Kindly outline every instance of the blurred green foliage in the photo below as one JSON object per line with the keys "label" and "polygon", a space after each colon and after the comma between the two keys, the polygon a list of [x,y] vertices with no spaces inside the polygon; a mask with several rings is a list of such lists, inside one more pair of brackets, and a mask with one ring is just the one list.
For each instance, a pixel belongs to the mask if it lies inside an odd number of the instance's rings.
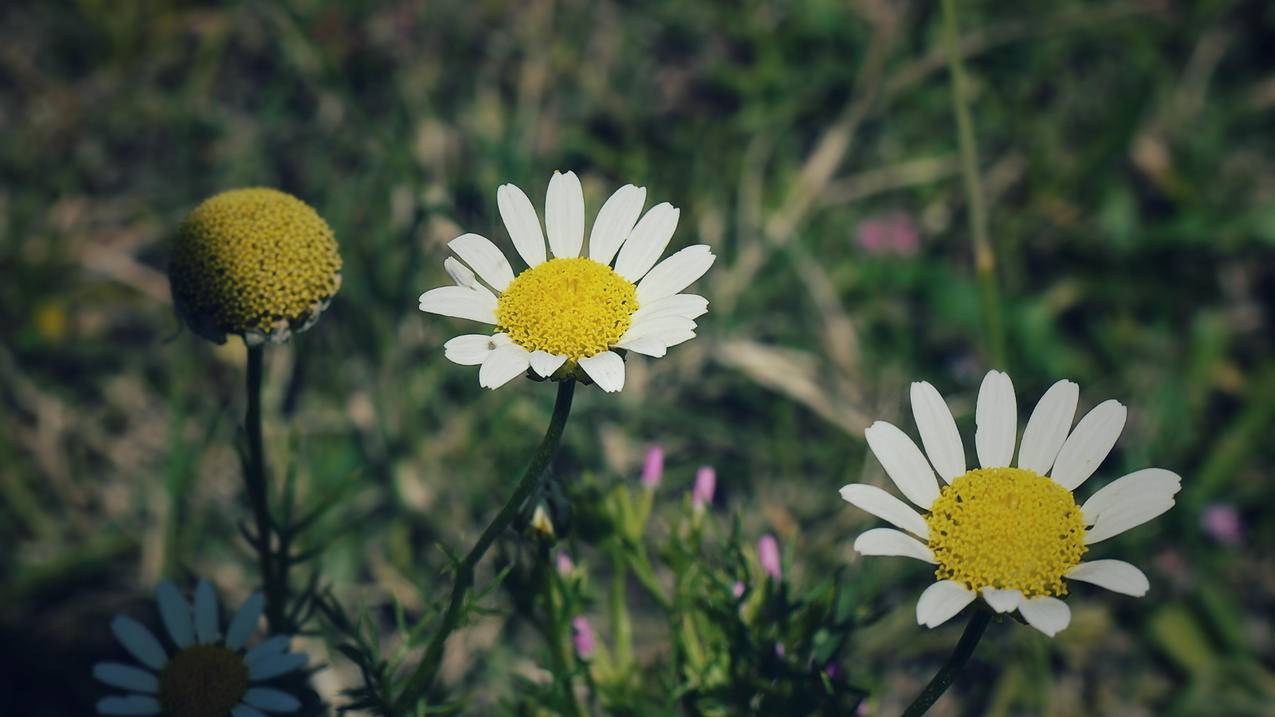
{"label": "blurred green foliage", "polygon": [[[554,473],[563,493],[636,481],[642,444],[664,443],[671,468],[656,498],[651,526],[672,525],[697,464],[715,464],[721,484],[704,571],[689,571],[696,546],[674,544],[652,558],[660,585],[683,575],[703,609],[702,640],[740,658],[726,667],[667,653],[676,633],[636,580],[626,583],[636,665],[661,680],[675,658],[700,699],[744,710],[724,685],[771,685],[780,692],[818,677],[828,645],[786,642],[826,619],[851,687],[868,691],[871,714],[897,714],[941,662],[960,628],[917,629],[911,611],[927,571],[906,561],[858,560],[848,544],[871,520],[834,497],[844,482],[883,480],[861,434],[874,417],[906,423],[906,383],[924,377],[944,391],[968,436],[984,357],[936,3],[834,0],[717,2],[314,2],[204,4],[70,0],[6,3],[0,10],[0,532],[0,644],[27,647],[0,657],[0,714],[83,714],[100,694],[88,666],[113,651],[107,627],[112,612],[149,616],[148,591],[160,575],[205,575],[239,598],[254,586],[250,557],[237,540],[238,468],[232,443],[242,407],[243,350],[177,334],[164,275],[168,239],[181,217],[203,198],[231,186],[273,185],[307,200],[334,226],[346,264],[344,288],[317,327],[267,357],[267,429],[276,476],[294,468],[303,503],[341,497],[309,534],[321,536],[316,567],[372,634],[396,649],[395,612],[428,617],[450,584],[440,543],[461,551],[501,503],[543,428],[552,402],[545,386],[522,381],[494,393],[442,358],[441,343],[467,326],[418,313],[415,296],[444,281],[445,241],[466,230],[507,242],[495,206],[495,187],[512,180],[539,201],[553,168],[577,170],[592,214],[613,188],[631,181],[683,209],[675,246],[709,242],[720,260],[698,289],[713,302],[698,338],[658,361],[630,360],[629,384],[619,397],[582,392]],[[1270,340],[1275,291],[1275,8],[1260,0],[1026,2],[963,4],[963,38],[1018,397],[1022,411],[1058,377],[1080,381],[1084,408],[1112,396],[1131,407],[1128,427],[1097,482],[1152,464],[1180,472],[1185,486],[1174,511],[1102,549],[1143,566],[1154,587],[1142,601],[1077,589],[1073,626],[1053,641],[1012,624],[994,624],[964,678],[935,711],[998,714],[1270,714],[1275,572],[1270,502],[1275,372]],[[498,613],[455,637],[442,677],[473,713],[524,709],[546,684],[544,610],[496,589],[482,603]],[[750,598],[757,614],[743,634],[718,585],[762,532],[775,532],[785,549],[785,585]],[[863,222],[903,212],[921,237],[916,254],[870,254],[855,241]],[[601,582],[610,571],[608,532],[583,537],[583,519],[558,531]],[[353,663],[316,640],[306,646],[332,663],[314,682],[326,697],[361,684]],[[1201,530],[1202,509],[1218,501],[1236,507],[1246,528],[1236,546]],[[510,544],[488,570],[534,569],[535,539]],[[610,640],[609,610],[584,600],[604,642]],[[843,599],[871,626],[846,632]],[[599,688],[604,700],[625,701],[624,681]],[[776,662],[770,641],[784,641],[789,659]]]}

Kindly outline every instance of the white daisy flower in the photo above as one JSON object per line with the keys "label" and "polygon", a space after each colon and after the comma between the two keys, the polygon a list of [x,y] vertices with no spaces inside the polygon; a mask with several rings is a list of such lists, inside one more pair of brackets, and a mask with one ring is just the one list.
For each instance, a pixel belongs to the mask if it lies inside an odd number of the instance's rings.
{"label": "white daisy flower", "polygon": [[661,358],[668,348],[695,337],[696,319],[707,311],[708,301],[701,296],[680,293],[708,270],[715,258],[706,244],[684,248],[657,264],[676,228],[680,211],[667,202],[653,206],[640,218],[647,190],[626,184],[602,205],[590,231],[587,254],[583,254],[585,223],[584,197],[576,174],[555,172],[548,187],[545,210],[548,251],[538,216],[525,193],[510,183],[498,188],[497,205],[515,249],[529,268],[516,275],[504,254],[489,240],[476,234],[465,234],[448,243],[459,259],[449,257],[443,264],[456,285],[433,289],[420,296],[420,310],[494,325],[495,333],[460,335],[444,344],[447,358],[460,365],[480,365],[479,385],[494,389],[529,370],[542,378],[564,378],[575,374],[576,367],[606,392],[620,391],[625,381],[624,361],[616,348]]}
{"label": "white daisy flower", "polygon": [[125,696],[106,697],[96,704],[100,715],[162,715],[173,717],[266,717],[265,713],[292,713],[299,709],[302,703],[289,693],[259,684],[305,667],[307,655],[289,652],[290,636],[272,636],[245,652],[245,644],[261,618],[265,600],[260,593],[253,594],[233,617],[224,636],[220,633],[218,602],[211,583],[201,579],[195,592],[193,609],[170,580],[159,584],[156,593],[161,617],[175,651],[170,654],[150,630],[132,618],[120,614],[110,626],[118,641],[141,665],[102,661],[94,666],[93,674],[102,683],[130,692]]}
{"label": "white daisy flower", "polygon": [[[863,555],[912,557],[936,565],[936,582],[924,591],[917,604],[917,622],[933,628],[949,620],[980,595],[997,613],[1019,611],[1028,624],[1052,637],[1070,623],[1070,608],[1058,598],[1067,594],[1066,580],[1082,581],[1139,598],[1150,588],[1146,576],[1130,563],[1109,559],[1081,561],[1090,546],[1153,519],[1172,507],[1182,479],[1177,474],[1157,467],[1135,471],[1099,489],[1081,506],[1072,493],[1092,475],[1116,443],[1126,420],[1126,408],[1114,399],[1099,404],[1072,426],[1079,394],[1077,383],[1059,380],[1041,398],[1024,428],[1016,467],[1011,467],[1017,435],[1017,410],[1012,382],[1004,372],[987,373],[977,398],[975,445],[980,468],[968,469],[961,439],[949,408],[933,386],[923,381],[911,385],[911,405],[925,453],[900,429],[880,420],[865,430],[866,442],[906,499],[928,513],[923,515],[879,487],[855,483],[841,488],[841,498],[901,529],[875,528],[858,535],[853,548]],[[935,472],[947,483],[940,488]]]}

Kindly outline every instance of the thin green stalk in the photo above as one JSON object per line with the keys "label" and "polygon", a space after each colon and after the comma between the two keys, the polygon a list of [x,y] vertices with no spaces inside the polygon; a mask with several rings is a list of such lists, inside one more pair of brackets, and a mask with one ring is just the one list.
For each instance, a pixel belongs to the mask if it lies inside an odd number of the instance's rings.
{"label": "thin green stalk", "polygon": [[579,717],[581,710],[576,698],[571,672],[573,661],[572,641],[567,635],[570,628],[564,614],[566,599],[561,580],[547,556],[542,556],[541,566],[543,583],[546,591],[546,608],[549,616],[548,635],[554,679],[568,708],[569,717]]}
{"label": "thin green stalk", "polygon": [[947,690],[968,661],[984,633],[993,615],[992,611],[981,605],[976,608],[955,648],[944,665],[916,699],[903,713],[903,717],[918,717],[926,713],[929,709]]}
{"label": "thin green stalk", "polygon": [[968,104],[968,87],[959,46],[959,26],[955,0],[943,0],[944,40],[951,80],[954,112],[956,117],[962,176],[969,212],[969,220],[978,286],[980,295],[981,314],[988,354],[996,366],[1003,369],[1007,368],[1005,338],[998,284],[996,274],[996,254],[990,237],[985,199],[978,161],[976,140]]}
{"label": "thin green stalk", "polygon": [[570,410],[575,386],[574,379],[559,382],[557,396],[551,420],[546,433],[509,500],[481,535],[477,542],[457,567],[455,579],[448,606],[440,624],[427,646],[425,654],[395,702],[396,711],[404,712],[429,690],[440,666],[446,640],[457,628],[462,616],[464,601],[473,583],[475,568],[496,539],[509,525],[527,499],[539,489],[541,480],[559,445]]}
{"label": "thin green stalk", "polygon": [[614,632],[614,641],[617,667],[622,671],[627,670],[632,658],[632,627],[626,603],[627,591],[627,564],[621,547],[617,542],[612,545],[610,550],[613,568],[610,602],[611,619]]}
{"label": "thin green stalk", "polygon": [[273,522],[270,517],[267,486],[267,472],[262,426],[261,395],[264,346],[248,346],[247,389],[247,404],[245,422],[248,443],[244,471],[245,487],[256,524],[255,543],[266,601],[266,615],[271,631],[283,629],[286,609],[286,577],[280,574],[271,545]]}

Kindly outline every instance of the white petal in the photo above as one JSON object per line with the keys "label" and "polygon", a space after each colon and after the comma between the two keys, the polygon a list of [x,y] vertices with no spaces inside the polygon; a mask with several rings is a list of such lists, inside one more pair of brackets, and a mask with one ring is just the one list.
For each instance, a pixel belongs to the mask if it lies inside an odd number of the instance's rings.
{"label": "white petal", "polygon": [[554,256],[560,258],[575,258],[580,256],[583,243],[584,221],[584,200],[581,185],[575,173],[570,171],[564,174],[555,171],[549,183],[546,199],[545,222],[549,245]]}
{"label": "white petal", "polygon": [[966,472],[966,465],[960,436],[949,408],[939,392],[928,382],[913,382],[910,393],[913,414],[926,452],[937,473],[949,483]]}
{"label": "white petal", "polygon": [[454,257],[448,256],[444,261],[444,268],[457,286],[469,288],[478,288],[480,285],[475,274],[466,266]]}
{"label": "white petal", "polygon": [[553,354],[543,351],[538,350],[531,353],[530,360],[530,366],[538,375],[544,378],[548,378],[562,366],[567,360],[566,356]]}
{"label": "white petal", "polygon": [[976,593],[965,588],[962,584],[949,580],[942,580],[931,585],[921,594],[916,607],[918,624],[933,628],[942,624],[957,614],[977,597]]}
{"label": "white petal", "polygon": [[227,631],[225,646],[232,650],[240,649],[257,626],[265,606],[265,597],[260,593],[253,593],[244,603],[232,620]]}
{"label": "white petal", "polygon": [[161,619],[174,643],[179,647],[185,648],[194,642],[194,629],[191,608],[173,582],[166,580],[157,585],[156,595],[161,615]]}
{"label": "white petal", "polygon": [[499,388],[514,378],[524,373],[530,366],[531,354],[524,348],[515,344],[510,344],[499,347],[491,352],[480,368],[479,381],[481,387],[493,389]]}
{"label": "white petal", "polygon": [[139,622],[127,616],[120,615],[112,621],[111,629],[121,644],[133,657],[146,666],[156,670],[161,669],[167,661],[167,655],[158,641],[150,631]]}
{"label": "white petal", "polygon": [[1126,407],[1113,399],[1104,402],[1095,407],[1081,419],[1062,447],[1053,466],[1051,476],[1056,482],[1069,490],[1074,490],[1089,478],[1109,453],[1121,434],[1127,415]]}
{"label": "white petal", "polygon": [[125,697],[106,697],[99,701],[96,706],[97,712],[102,715],[157,715],[160,711],[159,702],[154,698],[135,695]]}
{"label": "white petal", "polygon": [[1149,589],[1149,581],[1142,571],[1128,562],[1110,559],[1081,562],[1064,576],[1071,580],[1077,580],[1091,583],[1112,591],[1136,597],[1143,597]]}
{"label": "white petal", "polygon": [[1047,596],[1041,596],[1024,600],[1019,607],[1020,612],[1029,624],[1048,636],[1052,637],[1069,625],[1071,615],[1069,607],[1063,601]]}
{"label": "white petal", "polygon": [[638,283],[636,295],[640,306],[678,293],[700,278],[713,264],[715,257],[707,245],[696,245],[680,250],[659,263]]}
{"label": "white petal", "polygon": [[981,592],[986,603],[998,613],[1005,613],[1010,612],[1019,607],[1024,598],[1023,594],[1020,590],[1012,589],[983,588]]}
{"label": "white petal", "polygon": [[262,687],[256,687],[248,689],[243,699],[249,705],[268,712],[281,712],[285,713],[294,712],[300,707],[300,702],[293,696],[277,689]]}
{"label": "white petal", "polygon": [[1169,510],[1175,503],[1172,498],[1161,495],[1153,495],[1144,497],[1132,498],[1127,502],[1104,511],[1100,513],[1094,526],[1086,533],[1085,541],[1087,545],[1096,543],[1132,529],[1149,521]]}
{"label": "white petal", "polygon": [[579,359],[579,365],[598,386],[607,392],[617,392],[622,389],[625,379],[625,372],[623,359],[617,354],[611,351],[605,351],[590,357]]}
{"label": "white petal", "polygon": [[546,260],[545,240],[541,228],[539,219],[531,202],[524,192],[514,184],[505,184],[498,188],[497,201],[499,210],[516,250],[529,267],[535,267]]}
{"label": "white petal", "polygon": [[623,342],[643,337],[652,336],[662,339],[667,336],[680,335],[693,330],[698,326],[693,320],[676,316],[664,316],[635,321],[619,340]]}
{"label": "white petal", "polygon": [[923,539],[929,539],[928,527],[924,520],[917,512],[897,498],[876,486],[864,484],[849,484],[839,489],[842,499],[877,517],[914,534]]}
{"label": "white petal", "polygon": [[271,655],[256,662],[249,666],[249,679],[255,681],[268,680],[283,674],[292,672],[304,666],[309,659],[303,652]]}
{"label": "white petal", "polygon": [[481,365],[496,346],[492,335],[483,334],[460,335],[451,339],[444,344],[446,358],[459,365]]}
{"label": "white petal", "polygon": [[637,353],[657,358],[663,357],[667,352],[667,345],[661,340],[653,336],[643,336],[635,339],[631,339],[617,343],[616,347]]}
{"label": "white petal", "polygon": [[629,238],[620,249],[615,264],[615,272],[635,283],[649,272],[667,247],[675,231],[681,211],[666,202],[652,207],[641,219],[633,229]]}
{"label": "white petal", "polygon": [[419,296],[419,310],[451,317],[468,319],[494,325],[497,321],[495,312],[497,305],[496,297],[485,289],[456,286],[450,286],[432,289]]}
{"label": "white petal", "polygon": [[93,668],[93,674],[96,679],[108,685],[136,692],[158,693],[158,679],[156,675],[148,671],[129,665],[113,662],[96,663]]}
{"label": "white petal", "polygon": [[503,253],[491,241],[477,234],[470,233],[459,236],[447,245],[488,284],[499,292],[503,292],[514,278],[512,267]]}
{"label": "white petal", "polygon": [[1086,525],[1094,525],[1102,514],[1110,510],[1116,509],[1128,503],[1144,502],[1145,498],[1156,497],[1163,499],[1171,499],[1181,488],[1181,478],[1175,473],[1161,468],[1147,468],[1126,475],[1112,482],[1095,492],[1082,506],[1082,511]]}
{"label": "white petal", "polygon": [[600,263],[609,265],[621,246],[630,235],[640,214],[646,198],[646,189],[627,184],[612,194],[599,211],[591,230],[589,242],[589,258]]}
{"label": "white petal", "polygon": [[244,658],[245,663],[251,666],[261,660],[286,652],[290,645],[291,637],[284,635],[276,635],[258,644],[248,651]]}
{"label": "white petal", "polygon": [[939,495],[939,487],[929,463],[910,438],[895,426],[883,421],[877,421],[866,429],[864,434],[869,446],[889,476],[905,497],[919,507],[928,510]]}
{"label": "white petal", "polygon": [[707,312],[709,301],[703,297],[692,294],[675,294],[641,306],[631,317],[633,323],[657,318],[674,317],[690,319],[695,319]]}
{"label": "white petal", "polygon": [[1047,475],[1070,429],[1078,399],[1078,385],[1071,381],[1063,380],[1052,385],[1041,398],[1027,422],[1019,451],[1018,466],[1034,471],[1042,476]]}
{"label": "white petal", "polygon": [[244,704],[239,704],[230,711],[231,717],[267,717],[264,713],[251,706]]}
{"label": "white petal", "polygon": [[983,381],[977,398],[975,443],[980,465],[984,467],[1007,467],[1011,465],[1015,445],[1017,426],[1017,406],[1012,382],[1005,372],[989,371]]}
{"label": "white petal", "polygon": [[195,594],[194,615],[196,633],[199,643],[206,644],[216,642],[219,637],[219,620],[217,600],[215,591],[211,583],[205,579],[201,579],[197,585]]}
{"label": "white petal", "polygon": [[868,556],[896,556],[909,557],[933,564],[937,562],[929,547],[907,534],[890,528],[876,528],[864,532],[857,537],[853,546],[856,552]]}

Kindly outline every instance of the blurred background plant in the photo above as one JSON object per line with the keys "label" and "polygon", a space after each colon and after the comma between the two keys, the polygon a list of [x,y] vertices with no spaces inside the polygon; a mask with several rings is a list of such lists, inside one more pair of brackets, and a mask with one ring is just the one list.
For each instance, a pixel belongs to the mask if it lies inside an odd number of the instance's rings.
{"label": "blurred background plant", "polygon": [[[270,459],[290,469],[301,505],[332,505],[309,529],[314,567],[349,614],[299,646],[330,665],[313,682],[336,705],[364,682],[342,635],[355,634],[389,659],[420,640],[398,629],[434,617],[449,584],[447,552],[463,550],[502,502],[547,423],[552,400],[544,386],[524,382],[492,394],[442,359],[440,346],[460,325],[419,314],[414,297],[441,282],[445,242],[468,228],[501,241],[494,187],[512,180],[537,198],[552,168],[580,173],[591,213],[622,182],[643,184],[683,209],[674,248],[705,241],[720,258],[700,290],[712,303],[698,338],[655,363],[634,356],[620,396],[581,392],[543,502],[556,533],[503,541],[479,574],[482,618],[450,641],[439,687],[467,713],[580,711],[721,713],[822,704],[896,715],[947,656],[960,625],[925,632],[913,624],[914,597],[930,575],[909,561],[858,561],[848,544],[870,519],[834,497],[843,483],[885,479],[861,440],[869,419],[911,422],[901,398],[909,380],[928,378],[953,402],[963,434],[986,367],[939,15],[934,3],[843,0],[716,2],[312,2],[208,4],[72,1],[5,3],[0,10],[0,517],[0,645],[0,688],[0,714],[86,714],[101,693],[89,666],[112,653],[110,614],[151,615],[148,594],[161,575],[207,575],[233,603],[255,588],[254,557],[237,538],[239,467],[232,440],[242,409],[243,348],[179,336],[163,272],[175,226],[202,198],[235,186],[274,185],[311,203],[333,227],[345,262],[342,291],[315,329],[270,352],[264,398]],[[970,666],[934,714],[1269,714],[1273,698],[1275,571],[1270,502],[1275,373],[1270,334],[1275,278],[1275,10],[1260,0],[1027,2],[962,4],[962,41],[1001,286],[1009,368],[1022,401],[1062,376],[1080,381],[1087,402],[1115,396],[1130,407],[1129,425],[1101,475],[1154,464],[1181,472],[1184,493],[1167,516],[1120,539],[1119,554],[1147,569],[1153,590],[1141,601],[1080,589],[1071,627],[1052,642],[1016,625],[993,625]],[[661,442],[668,466],[645,520],[622,519],[625,500],[640,514],[644,446]],[[717,467],[716,492],[700,519],[688,496],[699,464]],[[755,546],[769,532],[782,552],[781,580],[763,570]],[[556,570],[565,547],[574,568]]]}

